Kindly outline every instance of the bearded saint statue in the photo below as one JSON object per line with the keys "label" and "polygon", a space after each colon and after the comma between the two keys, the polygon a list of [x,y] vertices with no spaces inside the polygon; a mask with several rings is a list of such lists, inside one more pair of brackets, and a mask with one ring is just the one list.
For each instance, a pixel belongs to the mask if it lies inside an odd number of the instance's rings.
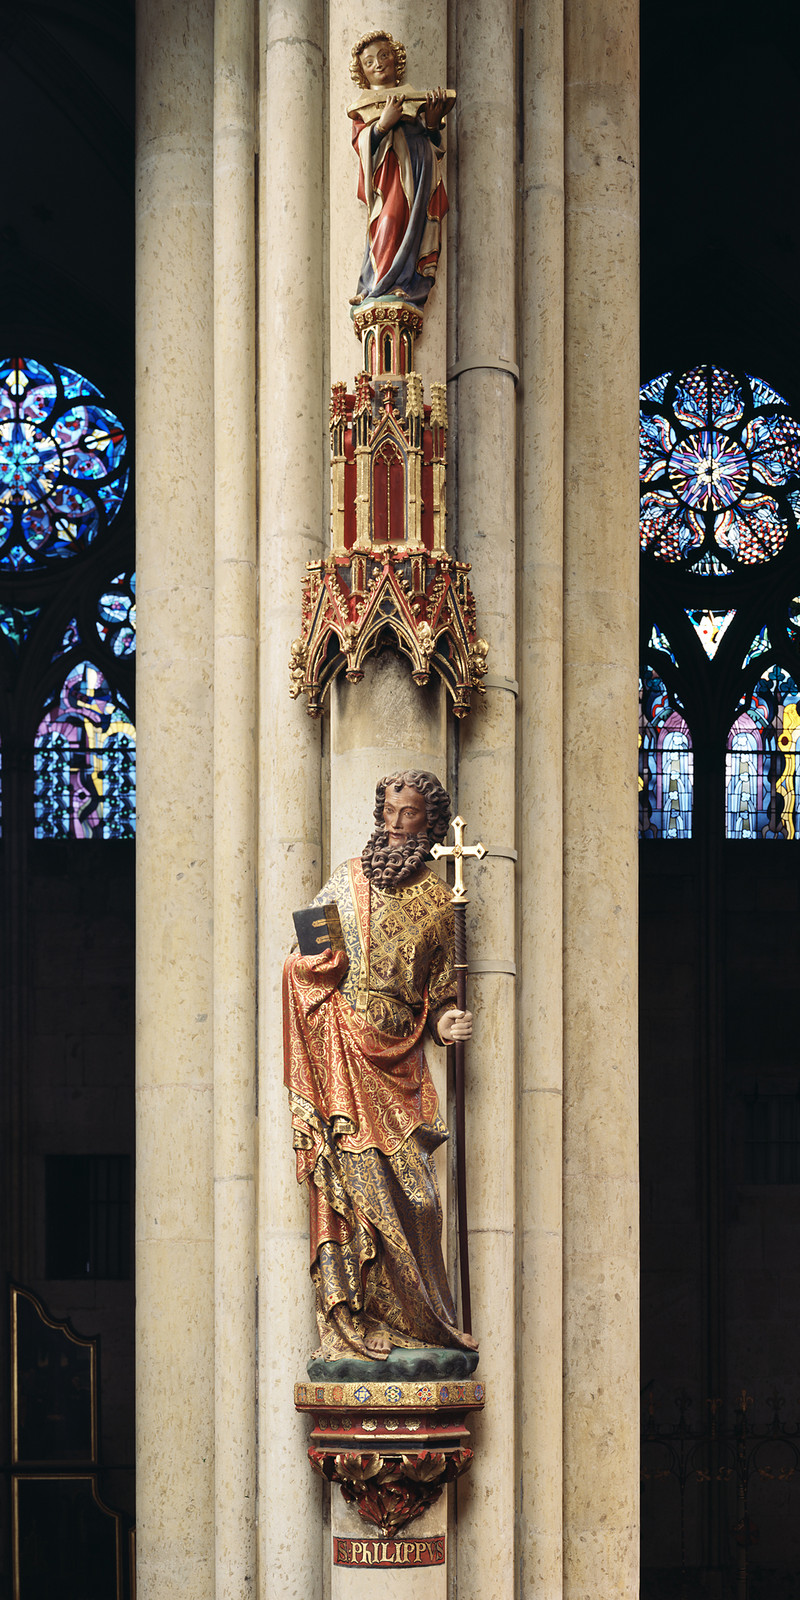
{"label": "bearded saint statue", "polygon": [[421,1045],[426,1026],[438,1044],[471,1036],[472,1014],[456,1007],[452,896],[427,863],[430,845],[444,840],[450,820],[450,797],[433,774],[411,770],[394,773],[376,785],[375,828],[361,855],[338,867],[313,903],[337,905],[345,949],[311,956],[290,955],[284,967],[285,1082],[289,1090],[298,1181],[308,1184],[312,1275],[322,1358],[386,1359],[392,1347],[477,1349],[474,1339],[458,1329],[441,1250],[442,1212],[432,1153],[448,1137]]}

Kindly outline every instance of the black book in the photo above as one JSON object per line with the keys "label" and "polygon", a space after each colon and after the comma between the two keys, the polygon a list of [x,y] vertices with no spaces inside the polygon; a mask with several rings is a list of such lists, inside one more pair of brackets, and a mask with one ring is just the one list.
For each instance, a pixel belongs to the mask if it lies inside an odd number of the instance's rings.
{"label": "black book", "polygon": [[329,903],[319,906],[307,907],[293,913],[293,917],[299,949],[301,955],[316,955],[327,949],[334,951],[344,951],[345,947],[337,904]]}

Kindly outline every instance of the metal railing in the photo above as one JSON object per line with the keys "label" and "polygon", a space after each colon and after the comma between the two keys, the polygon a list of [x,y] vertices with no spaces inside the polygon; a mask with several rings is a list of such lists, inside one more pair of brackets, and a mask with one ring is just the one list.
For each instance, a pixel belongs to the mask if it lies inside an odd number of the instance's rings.
{"label": "metal railing", "polygon": [[[751,1600],[753,1577],[766,1569],[797,1570],[796,1551],[791,1553],[792,1534],[800,1527],[800,1400],[792,1420],[786,1414],[786,1400],[775,1390],[758,1409],[747,1389],[741,1389],[733,1407],[725,1407],[719,1398],[707,1398],[699,1416],[694,1417],[692,1399],[684,1390],[674,1394],[671,1420],[663,1420],[657,1411],[653,1384],[646,1389],[642,1445],[642,1482],[649,1515],[658,1521],[660,1535],[665,1539],[676,1584],[670,1589],[683,1600],[694,1600],[695,1594],[709,1595],[709,1574],[718,1573],[717,1593],[739,1600]],[[796,1504],[788,1517],[769,1499],[778,1500],[778,1486],[797,1485]],[[659,1504],[658,1489],[669,1482],[678,1487],[677,1517],[666,1500]],[[648,1596],[646,1547],[643,1551],[643,1598]]]}

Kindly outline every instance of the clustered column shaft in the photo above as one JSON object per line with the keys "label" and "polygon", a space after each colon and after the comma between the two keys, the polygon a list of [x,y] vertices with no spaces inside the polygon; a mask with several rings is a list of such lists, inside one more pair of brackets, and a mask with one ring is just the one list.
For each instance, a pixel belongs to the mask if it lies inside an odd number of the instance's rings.
{"label": "clustered column shaft", "polygon": [[320,729],[287,696],[288,644],[296,632],[299,582],[306,561],[322,554],[328,507],[325,457],[327,401],[323,393],[323,355],[327,338],[323,304],[323,9],[321,0],[263,0],[260,11],[258,344],[259,536],[259,845],[258,849],[259,1093],[259,1563],[261,1596],[303,1599],[322,1594],[321,1489],[307,1463],[305,1429],[292,1404],[292,1379],[301,1372],[316,1341],[308,1268],[308,1201],[296,1182],[282,1070],[281,967],[293,935],[292,911],[309,902],[322,883],[320,767]]}
{"label": "clustered column shaft", "polygon": [[210,1600],[214,1593],[214,1349],[212,936],[213,902],[214,514],[212,158],[213,76],[213,5],[195,0],[188,29],[185,6],[174,0],[142,0],[139,16],[137,198],[137,446],[139,827],[137,857],[137,1410],[138,1594],[141,1600]]}

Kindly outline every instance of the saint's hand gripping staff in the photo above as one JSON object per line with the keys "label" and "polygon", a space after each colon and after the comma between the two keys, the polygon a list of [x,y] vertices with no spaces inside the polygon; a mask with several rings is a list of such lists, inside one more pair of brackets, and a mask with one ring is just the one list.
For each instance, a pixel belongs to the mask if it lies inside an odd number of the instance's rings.
{"label": "saint's hand gripping staff", "polygon": [[[457,1202],[462,1323],[465,1331],[471,1333],[471,1303],[468,1250],[465,1140],[464,1040],[455,1040]],[[454,846],[433,845],[430,852],[433,858],[453,857],[455,869],[453,896],[455,938],[455,966],[457,981],[457,1004],[461,1011],[466,1010],[466,982],[468,967],[466,949],[466,906],[468,902],[463,879],[463,860],[466,855],[481,859],[487,853],[483,843],[468,847],[463,844],[465,820],[459,815],[453,819]]]}

